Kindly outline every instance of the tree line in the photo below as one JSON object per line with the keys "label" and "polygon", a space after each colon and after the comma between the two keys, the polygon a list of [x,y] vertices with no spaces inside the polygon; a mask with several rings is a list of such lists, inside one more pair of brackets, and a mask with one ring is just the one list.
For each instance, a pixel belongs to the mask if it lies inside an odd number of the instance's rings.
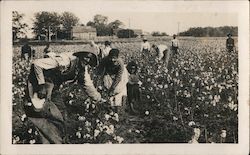
{"label": "tree line", "polygon": [[234,36],[238,36],[238,27],[232,26],[223,26],[221,27],[196,27],[190,28],[186,31],[182,32],[179,33],[179,36],[185,36],[202,37],[223,37],[227,36],[228,33],[230,33]]}
{"label": "tree line", "polygon": [[[56,12],[51,12],[44,11],[35,13],[31,29],[36,38],[40,40],[59,39],[72,39],[71,36],[72,26],[86,26],[82,23],[80,23],[80,19],[71,12],[64,12],[60,14]],[[125,38],[138,37],[132,29],[123,29],[124,25],[122,21],[116,20],[109,22],[108,17],[98,14],[94,16],[92,20],[87,22],[86,25],[96,29],[97,36],[112,36],[116,35],[119,38]],[[181,36],[208,37],[225,37],[230,31],[233,36],[238,36],[238,27],[226,26],[222,27],[196,27],[190,28],[186,31],[178,33]],[[26,35],[28,27],[29,26],[25,23],[23,21],[24,14],[20,14],[18,11],[13,11],[12,16],[12,32],[13,40],[19,39]],[[150,34],[153,36],[169,36],[164,32],[155,31]]]}
{"label": "tree line", "polygon": [[[79,18],[72,13],[70,12],[64,12],[60,14],[56,12],[49,12],[44,11],[36,13],[35,13],[33,21],[34,21],[31,29],[32,29],[33,34],[37,37],[45,37],[46,40],[50,37],[55,37],[55,36],[59,39],[70,39],[71,31],[73,26],[85,26],[84,24],[80,22]],[[108,17],[98,14],[93,17],[93,20],[86,23],[86,26],[90,26],[91,27],[96,28],[97,34],[97,36],[111,36],[115,34],[114,30],[118,29],[124,26],[123,22],[119,20],[115,20],[110,22],[108,22]],[[12,26],[13,41],[14,40],[19,39],[23,37],[27,31],[28,27],[29,26],[25,23],[23,21],[24,14],[21,14],[16,11],[13,11]],[[135,37],[134,33],[130,32],[130,31],[125,29],[125,33],[129,34],[128,38],[129,37]],[[119,34],[123,35],[124,31]]]}
{"label": "tree line", "polygon": [[[71,31],[73,26],[86,26],[82,22],[81,24],[79,18],[70,12],[64,12],[60,14],[56,12],[51,12],[43,11],[35,13],[31,29],[36,39],[42,39],[42,40],[54,38],[59,39],[71,39]],[[124,29],[124,25],[122,21],[116,19],[116,20],[109,22],[108,17],[98,14],[93,17],[93,20],[87,22],[86,25],[91,27],[96,29],[97,33],[97,36],[112,36],[116,35],[119,38],[125,38],[138,37],[132,29]],[[13,40],[19,39],[23,37],[27,31],[28,25],[23,22],[24,13],[23,15],[16,11],[13,11],[12,26],[13,36]],[[153,36],[169,36],[164,32],[160,32],[156,31],[151,34]]]}

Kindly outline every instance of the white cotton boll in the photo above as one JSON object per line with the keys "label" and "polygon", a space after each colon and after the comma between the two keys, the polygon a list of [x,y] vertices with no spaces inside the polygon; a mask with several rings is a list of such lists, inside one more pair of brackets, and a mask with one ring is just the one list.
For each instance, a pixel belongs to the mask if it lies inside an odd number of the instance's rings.
{"label": "white cotton boll", "polygon": [[77,138],[81,138],[81,134],[78,130],[76,133]]}
{"label": "white cotton boll", "polygon": [[110,130],[113,132],[114,132],[114,125],[109,125]]}
{"label": "white cotton boll", "polygon": [[193,139],[188,142],[190,144],[199,144],[199,142],[197,140]]}
{"label": "white cotton boll", "polygon": [[114,116],[114,120],[118,122],[119,121],[119,117],[117,113],[115,113]]}
{"label": "white cotton boll", "polygon": [[31,144],[35,144],[36,140],[35,142],[35,139],[33,139],[28,142]]}
{"label": "white cotton boll", "polygon": [[22,121],[26,120],[24,119],[27,118],[26,114],[23,114],[21,117],[21,121]]}
{"label": "white cotton boll", "polygon": [[149,111],[145,111],[145,115],[149,115]]}
{"label": "white cotton boll", "polygon": [[141,81],[138,82],[138,83],[140,87],[143,83]]}
{"label": "white cotton boll", "polygon": [[94,137],[97,137],[99,135],[100,131],[100,130],[95,129],[94,132]]}
{"label": "white cotton boll", "polygon": [[33,103],[29,102],[25,105],[30,106],[32,106],[32,104]]}
{"label": "white cotton boll", "polygon": [[124,140],[125,139],[119,136],[118,136],[114,138],[116,139],[114,140],[118,141],[119,144],[123,142]]}
{"label": "white cotton boll", "polygon": [[196,125],[195,124],[195,122],[193,121],[191,121],[187,124],[190,126]]}
{"label": "white cotton boll", "polygon": [[109,119],[111,116],[107,114],[104,115],[105,119],[105,120],[109,120]]}
{"label": "white cotton boll", "polygon": [[74,96],[70,91],[69,96],[69,97],[73,98]]}
{"label": "white cotton boll", "polygon": [[163,87],[163,85],[158,85],[158,86],[161,90]]}
{"label": "white cotton boll", "polygon": [[28,131],[29,135],[30,134],[32,133],[32,129],[30,128]]}
{"label": "white cotton boll", "polygon": [[178,120],[178,118],[174,116],[173,115],[173,120],[176,121]]}
{"label": "white cotton boll", "polygon": [[166,84],[165,83],[164,88],[168,88],[168,85]]}
{"label": "white cotton boll", "polygon": [[86,120],[85,125],[86,127],[90,127],[91,126],[91,122],[87,121]]}
{"label": "white cotton boll", "polygon": [[85,121],[87,119],[83,116],[79,116],[78,119],[80,121]]}
{"label": "white cotton boll", "polygon": [[68,104],[69,103],[71,106],[73,104],[73,100],[69,100]]}
{"label": "white cotton boll", "polygon": [[223,138],[226,138],[226,134],[227,136],[226,131],[227,130],[221,130],[221,135],[219,135]]}

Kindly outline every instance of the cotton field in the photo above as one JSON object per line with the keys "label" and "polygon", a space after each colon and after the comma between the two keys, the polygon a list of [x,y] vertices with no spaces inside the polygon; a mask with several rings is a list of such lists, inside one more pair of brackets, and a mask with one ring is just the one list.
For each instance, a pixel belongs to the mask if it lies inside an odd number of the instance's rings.
{"label": "cotton field", "polygon": [[[198,143],[238,143],[238,53],[227,53],[225,47],[225,38],[181,38],[179,54],[171,57],[167,67],[165,63],[156,60],[156,53],[152,50],[150,54],[140,53],[140,42],[114,42],[112,46],[119,49],[122,54],[122,58],[126,64],[132,60],[136,61],[139,66],[138,72],[141,83],[141,87],[142,101],[134,106],[138,112],[132,115],[126,108],[124,104],[125,113],[119,114],[113,111],[108,102],[96,103],[87,97],[80,85],[64,83],[54,92],[52,102],[57,105],[64,118],[67,129],[65,139],[68,144],[101,143],[188,143],[194,135],[193,131],[200,133]],[[21,46],[15,45],[13,48],[13,64],[12,68],[13,86],[12,85],[13,96],[12,103],[13,111],[12,124],[13,122],[12,140],[13,144],[32,144],[41,143],[36,127],[29,121],[23,109],[23,105],[27,104],[24,99],[26,91],[26,82],[29,72],[31,63],[20,59],[21,52]],[[67,45],[51,44],[52,51],[57,52],[71,52],[80,51],[85,45],[80,44],[74,45]],[[32,45],[32,49],[36,51],[35,57],[39,58],[43,56],[43,50],[46,46],[38,45]],[[166,40],[156,40],[149,43],[170,45],[170,41]],[[102,96],[106,95],[100,89]]]}

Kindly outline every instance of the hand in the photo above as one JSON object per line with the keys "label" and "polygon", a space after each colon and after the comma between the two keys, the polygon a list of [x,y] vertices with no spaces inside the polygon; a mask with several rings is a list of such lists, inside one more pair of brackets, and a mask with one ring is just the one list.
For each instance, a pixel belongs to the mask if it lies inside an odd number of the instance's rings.
{"label": "hand", "polygon": [[110,90],[108,94],[110,98],[111,97],[113,96],[116,95],[113,90]]}
{"label": "hand", "polygon": [[102,98],[101,98],[100,102],[103,103],[107,102],[107,100]]}

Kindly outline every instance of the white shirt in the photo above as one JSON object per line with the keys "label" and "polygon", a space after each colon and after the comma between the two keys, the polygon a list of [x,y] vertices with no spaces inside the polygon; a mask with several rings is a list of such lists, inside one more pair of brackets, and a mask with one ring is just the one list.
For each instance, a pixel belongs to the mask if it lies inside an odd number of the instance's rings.
{"label": "white shirt", "polygon": [[100,51],[99,50],[99,46],[96,44],[95,44],[91,46],[93,49],[95,54],[98,55]]}
{"label": "white shirt", "polygon": [[141,45],[141,53],[143,50],[144,49],[150,50],[150,46],[149,42],[145,41],[147,42],[143,42]]}
{"label": "white shirt", "polygon": [[177,39],[173,39],[172,41],[171,39],[171,46],[176,47],[180,46],[179,45],[179,41]]}
{"label": "white shirt", "polygon": [[108,56],[110,51],[112,48],[109,46],[107,46],[103,49],[102,54],[102,58]]}
{"label": "white shirt", "polygon": [[168,48],[168,46],[161,44],[159,45],[157,45],[159,51],[158,55],[159,54],[158,56],[160,60],[164,55],[163,51],[167,50]]}

